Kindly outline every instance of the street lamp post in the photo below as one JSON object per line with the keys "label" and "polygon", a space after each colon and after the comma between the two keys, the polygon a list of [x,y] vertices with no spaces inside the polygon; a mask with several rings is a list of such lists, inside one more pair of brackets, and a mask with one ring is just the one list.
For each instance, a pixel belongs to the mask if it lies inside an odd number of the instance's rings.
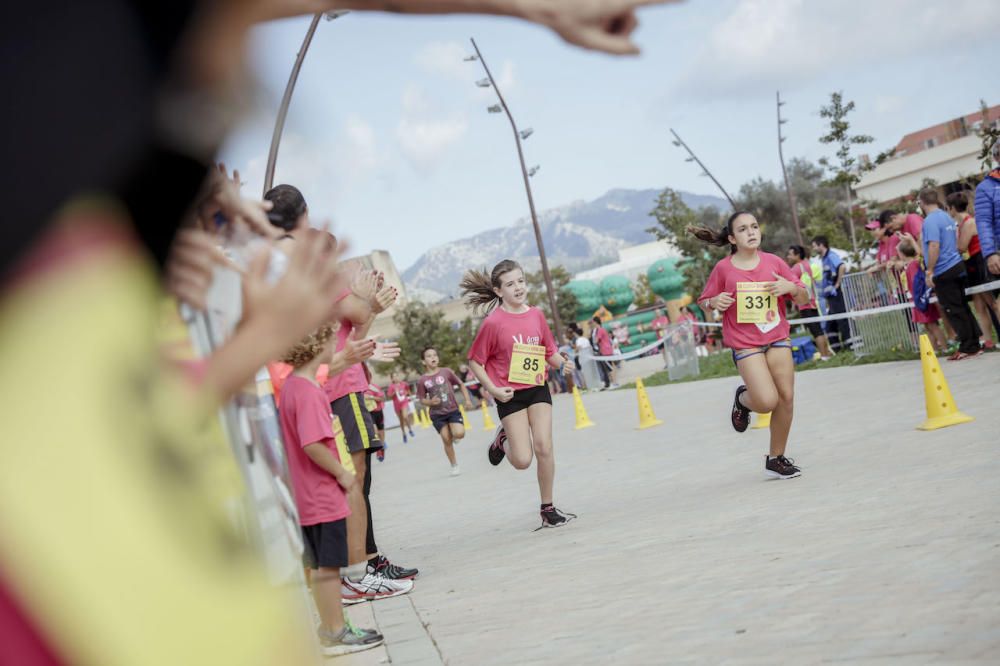
{"label": "street lamp post", "polygon": [[298,53],[288,80],[278,112],[272,137],[265,174],[263,191],[265,195],[272,187],[277,155],[288,109],[296,82],[303,62],[320,20],[325,15],[328,20],[333,20],[349,12],[345,11],[318,12],[314,15]]}
{"label": "street lamp post", "polygon": [[[532,222],[548,299],[557,338],[563,333],[562,324],[557,307],[556,298],[546,256],[540,226],[538,221],[529,180],[530,176],[537,172],[538,167],[532,167],[532,173],[528,172],[525,161],[521,142],[523,134],[519,131],[510,111],[474,39],[470,39],[477,56],[469,56],[466,61],[479,60],[483,67],[487,76],[486,86],[482,80],[476,83],[481,87],[492,87],[496,93],[503,111],[507,114],[513,132]],[[524,139],[531,134],[530,130],[525,130]]]}
{"label": "street lamp post", "polygon": [[736,205],[728,193],[719,182],[711,173],[707,168],[672,128],[669,130],[674,137],[674,146],[683,147],[690,157],[685,161],[695,161],[702,169],[702,174],[710,178],[716,186],[723,194],[735,212]]}

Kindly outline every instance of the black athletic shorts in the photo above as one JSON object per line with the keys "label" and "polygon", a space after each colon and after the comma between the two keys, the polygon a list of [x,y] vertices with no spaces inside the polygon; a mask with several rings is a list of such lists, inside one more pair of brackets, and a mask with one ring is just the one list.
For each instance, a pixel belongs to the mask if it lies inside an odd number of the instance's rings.
{"label": "black athletic shorts", "polygon": [[543,403],[552,404],[551,394],[547,385],[539,386],[515,391],[511,400],[507,402],[496,401],[498,415],[501,420],[507,416],[525,409],[534,404]]}
{"label": "black athletic shorts", "polygon": [[382,410],[379,410],[370,412],[371,419],[376,430],[385,430],[384,421],[384,414]]}
{"label": "black athletic shorts", "polygon": [[303,561],[304,566],[311,569],[326,568],[340,568],[349,566],[348,557],[346,518],[336,521],[301,527],[304,542]]}
{"label": "black athletic shorts", "polygon": [[[825,335],[820,322],[812,322],[804,324],[809,332],[814,338]],[[800,309],[799,312],[803,318],[809,318],[819,316],[818,310],[806,308],[807,309]],[[794,324],[794,319],[789,321]]]}
{"label": "black athletic shorts", "polygon": [[430,414],[431,422],[435,430],[439,432],[445,428],[450,423],[456,423],[460,425],[465,425],[460,411],[456,410],[456,411],[440,414]]}
{"label": "black athletic shorts", "polygon": [[[981,253],[977,253],[964,261],[966,272],[966,287],[973,287],[988,282],[986,266]],[[972,296],[968,296],[967,299],[971,300]]]}
{"label": "black athletic shorts", "polygon": [[356,392],[339,398],[331,403],[331,410],[339,419],[343,429],[348,450],[353,454],[363,450],[383,448],[383,443],[377,438],[371,416],[364,404],[363,392]]}

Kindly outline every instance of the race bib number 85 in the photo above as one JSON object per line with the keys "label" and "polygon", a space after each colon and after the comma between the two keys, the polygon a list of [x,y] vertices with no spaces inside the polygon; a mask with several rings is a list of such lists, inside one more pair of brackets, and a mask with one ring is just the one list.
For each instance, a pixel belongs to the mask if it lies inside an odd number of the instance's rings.
{"label": "race bib number 85", "polygon": [[539,386],[544,383],[546,361],[545,356],[546,351],[545,346],[514,343],[508,377],[509,382],[514,383]]}

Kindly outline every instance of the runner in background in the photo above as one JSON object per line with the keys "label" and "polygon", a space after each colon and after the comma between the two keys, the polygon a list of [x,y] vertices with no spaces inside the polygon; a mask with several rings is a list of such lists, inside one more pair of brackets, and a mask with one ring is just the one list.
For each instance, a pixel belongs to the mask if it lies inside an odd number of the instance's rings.
{"label": "runner in background", "polygon": [[463,363],[459,365],[458,376],[466,386],[471,397],[475,399],[475,404],[479,405],[484,398],[482,388],[475,376],[471,371],[467,364]]}
{"label": "runner in background", "polygon": [[[786,254],[786,260],[790,267],[793,275],[801,281],[809,294],[809,302],[798,309],[800,314],[803,318],[819,317],[816,282],[812,270],[812,265],[809,259],[809,253],[803,246],[790,245]],[[817,321],[805,324],[815,341],[820,354],[820,359],[824,361],[828,360],[834,355],[821,324]]]}
{"label": "runner in background", "polygon": [[417,396],[421,404],[429,408],[432,425],[441,437],[445,453],[451,466],[451,476],[458,476],[460,472],[454,450],[454,444],[465,437],[464,421],[454,394],[454,386],[459,386],[464,398],[466,409],[472,410],[471,398],[467,389],[457,375],[449,367],[441,368],[437,351],[433,348],[426,348],[422,356],[426,371],[417,381]]}
{"label": "runner in background", "polygon": [[506,457],[515,469],[528,469],[533,457],[537,458],[537,475],[541,502],[540,513],[543,527],[560,527],[577,516],[558,510],[553,503],[555,464],[552,442],[552,398],[545,383],[546,365],[568,374],[572,369],[558,351],[554,338],[542,311],[527,304],[527,286],[521,266],[512,260],[503,260],[488,274],[484,271],[467,271],[460,284],[465,301],[476,313],[484,311],[489,313],[481,324],[468,355],[470,366],[485,389],[496,398],[500,425],[488,451],[488,459],[495,467]]}
{"label": "runner in background", "polygon": [[368,382],[368,386],[364,393],[365,408],[369,411],[378,439],[384,444],[375,454],[379,462],[384,461],[386,451],[388,447],[385,437],[385,430],[383,409],[386,398],[385,393],[380,387],[373,383],[370,367],[366,363],[362,365]]}
{"label": "runner in background", "polygon": [[765,474],[780,479],[791,479],[802,473],[785,454],[793,413],[794,387],[794,365],[791,352],[790,325],[786,317],[785,302],[790,296],[800,306],[809,303],[808,291],[779,257],[759,250],[762,238],[759,224],[752,214],[740,210],[731,215],[720,232],[701,227],[688,227],[688,233],[709,244],[730,247],[731,255],[716,263],[698,301],[701,306],[723,312],[723,341],[732,351],[733,359],[744,382],[736,389],[731,416],[732,426],[740,433],[748,428],[750,411],[772,414],[770,429],[770,451],[765,461]]}
{"label": "runner in background", "polygon": [[389,395],[392,400],[394,409],[397,415],[404,443],[408,442],[407,433],[408,429],[410,438],[415,437],[413,429],[414,419],[414,412],[409,400],[410,392],[408,383],[403,380],[400,372],[392,372],[390,375],[391,382],[388,388]]}
{"label": "runner in background", "polygon": [[[599,317],[595,315],[591,322],[590,342],[595,355],[607,357],[614,355],[614,347],[609,333],[605,330]],[[603,385],[602,389],[619,388],[615,381],[615,367],[611,361],[600,360],[596,361]]]}

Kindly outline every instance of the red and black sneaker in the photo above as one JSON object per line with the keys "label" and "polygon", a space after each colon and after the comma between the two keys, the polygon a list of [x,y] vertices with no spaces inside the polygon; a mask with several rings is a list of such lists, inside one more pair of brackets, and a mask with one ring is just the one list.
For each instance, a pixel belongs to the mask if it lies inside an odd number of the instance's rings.
{"label": "red and black sneaker", "polygon": [[576,514],[565,512],[555,508],[553,504],[543,505],[540,512],[542,523],[535,531],[545,528],[552,528],[565,526],[569,522],[577,517]]}
{"label": "red and black sneaker", "polygon": [[392,563],[384,556],[380,554],[377,557],[377,563],[374,568],[374,572],[390,580],[410,580],[416,578],[419,572],[417,568],[407,568],[398,566]]}
{"label": "red and black sneaker", "polygon": [[741,394],[747,391],[747,386],[741,384],[736,390],[731,415],[731,421],[734,428],[737,432],[743,432],[748,428],[750,420],[750,410],[742,405],[739,399]]}
{"label": "red and black sneaker", "polygon": [[493,442],[490,445],[488,451],[488,458],[491,465],[496,466],[504,459],[505,453],[504,446],[507,440],[506,434],[502,423],[497,429]]}

